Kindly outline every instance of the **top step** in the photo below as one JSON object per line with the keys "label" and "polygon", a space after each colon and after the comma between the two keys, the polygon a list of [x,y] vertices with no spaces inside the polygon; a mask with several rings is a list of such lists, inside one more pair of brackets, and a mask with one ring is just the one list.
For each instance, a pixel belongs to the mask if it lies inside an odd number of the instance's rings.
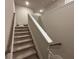
{"label": "top step", "polygon": [[15,29],[27,29],[29,27],[27,26],[16,26]]}

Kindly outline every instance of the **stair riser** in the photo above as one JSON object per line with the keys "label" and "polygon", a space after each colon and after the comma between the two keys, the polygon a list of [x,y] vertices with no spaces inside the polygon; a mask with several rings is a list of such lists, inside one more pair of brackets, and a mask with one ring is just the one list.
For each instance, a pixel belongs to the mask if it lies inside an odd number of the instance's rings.
{"label": "stair riser", "polygon": [[19,40],[22,39],[20,40],[27,39],[31,39],[31,37],[27,36],[29,37],[24,37],[18,38],[14,38],[15,40]]}
{"label": "stair riser", "polygon": [[27,40],[26,38],[27,41],[25,41],[18,43],[14,43],[14,45],[18,44],[27,43],[33,41],[30,39]]}
{"label": "stair riser", "polygon": [[26,29],[22,30],[15,30],[15,32],[25,32],[29,31],[29,29]]}
{"label": "stair riser", "polygon": [[13,34],[16,36],[28,35],[30,35],[30,33],[28,32],[26,33],[19,33]]}
{"label": "stair riser", "polygon": [[25,29],[28,29],[28,27],[15,27],[15,29],[23,29],[21,30]]}
{"label": "stair riser", "polygon": [[26,42],[19,44],[14,45],[14,48],[16,48],[20,46],[23,46],[29,44],[33,44],[33,41],[28,41],[30,42]]}
{"label": "stair riser", "polygon": [[17,53],[22,51],[27,50],[34,47],[35,46],[30,46],[30,47],[22,49],[23,50],[18,50],[13,52],[13,53]]}
{"label": "stair riser", "polygon": [[18,41],[28,39],[33,39],[30,37],[26,37],[28,38],[25,37],[23,38],[14,38],[14,41]]}

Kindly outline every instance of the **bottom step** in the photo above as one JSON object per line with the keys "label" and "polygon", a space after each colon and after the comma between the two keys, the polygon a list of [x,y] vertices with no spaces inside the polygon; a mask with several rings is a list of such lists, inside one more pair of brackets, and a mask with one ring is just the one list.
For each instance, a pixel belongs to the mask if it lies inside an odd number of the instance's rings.
{"label": "bottom step", "polygon": [[39,59],[39,57],[37,55],[33,55],[27,58],[23,58],[26,59]]}
{"label": "bottom step", "polygon": [[31,56],[36,54],[36,53],[35,49],[31,48],[30,49],[18,52],[13,54],[13,59],[22,59],[27,58]]}

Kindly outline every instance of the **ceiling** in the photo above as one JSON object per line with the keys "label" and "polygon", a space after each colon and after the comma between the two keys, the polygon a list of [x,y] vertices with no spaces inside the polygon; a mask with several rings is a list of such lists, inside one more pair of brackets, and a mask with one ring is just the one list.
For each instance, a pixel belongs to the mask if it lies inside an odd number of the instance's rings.
{"label": "ceiling", "polygon": [[[15,0],[15,4],[18,5],[27,7],[31,9],[35,12],[36,12],[41,9],[45,9],[48,8],[52,3],[53,5],[53,1],[54,2],[57,0]],[[29,1],[30,2],[29,6],[26,6],[25,1]]]}

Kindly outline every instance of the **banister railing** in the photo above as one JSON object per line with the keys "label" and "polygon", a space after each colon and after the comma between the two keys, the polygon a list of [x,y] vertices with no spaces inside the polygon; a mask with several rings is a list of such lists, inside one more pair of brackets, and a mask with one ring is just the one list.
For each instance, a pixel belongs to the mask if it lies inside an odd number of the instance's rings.
{"label": "banister railing", "polygon": [[[36,46],[36,48],[40,57],[40,59],[48,59],[49,57],[48,56],[50,53],[50,47],[56,46],[60,46],[62,44],[58,42],[53,42],[53,41],[44,30],[36,20],[30,13],[28,16],[28,22],[29,28],[31,32],[34,42]],[[52,55],[54,55],[53,52]]]}
{"label": "banister railing", "polygon": [[[13,45],[13,39],[14,31],[15,19],[15,13],[13,13],[13,16],[11,25],[9,37],[7,48],[6,52],[5,53],[6,56],[9,52],[10,53],[12,53],[12,48],[13,50],[12,46],[13,47],[12,43]],[[11,55],[13,54],[11,54],[10,57],[10,59],[12,59]]]}
{"label": "banister railing", "polygon": [[49,44],[53,42],[53,41],[44,30],[35,19],[30,13],[29,15],[32,19],[32,20],[35,24],[38,29],[44,37],[47,42],[48,44],[49,42]]}

